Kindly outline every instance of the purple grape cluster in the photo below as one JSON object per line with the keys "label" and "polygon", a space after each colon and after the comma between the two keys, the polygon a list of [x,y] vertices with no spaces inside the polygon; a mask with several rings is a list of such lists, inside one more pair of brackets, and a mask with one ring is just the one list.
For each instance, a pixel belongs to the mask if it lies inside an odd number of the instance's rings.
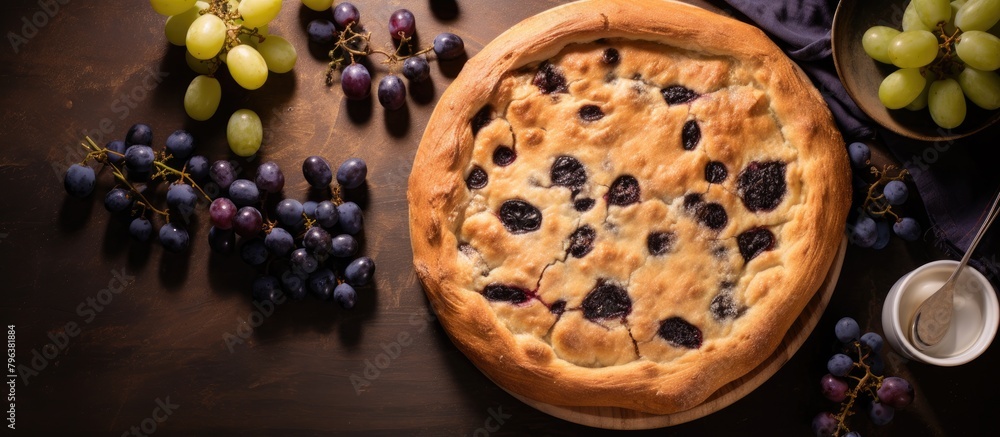
{"label": "purple grape cluster", "polygon": [[[123,140],[113,140],[101,148],[88,137],[83,145],[89,150],[85,162],[72,165],[64,175],[64,187],[69,195],[82,198],[91,196],[96,185],[96,172],[86,163],[92,160],[110,168],[117,184],[104,195],[104,206],[110,213],[128,218],[128,231],[135,241],[148,242],[153,234],[152,216],[159,215],[165,220],[157,232],[158,239],[165,249],[172,252],[183,252],[190,247],[190,236],[186,227],[199,199],[209,200],[198,184],[206,179],[208,172],[208,161],[202,156],[193,154],[196,145],[193,137],[188,131],[178,130],[168,136],[162,152],[155,152],[153,148],[153,130],[149,125],[140,123],[131,126]],[[157,207],[150,199],[153,195],[164,191],[167,208]],[[167,184],[166,190],[157,190],[159,184]]]}
{"label": "purple grape cluster", "polygon": [[[225,255],[238,251],[245,262],[261,271],[251,287],[254,300],[277,302],[283,294],[300,301],[309,293],[321,300],[335,299],[344,309],[352,309],[357,299],[357,288],[370,285],[375,268],[374,260],[366,256],[357,256],[361,247],[357,239],[363,231],[363,218],[361,208],[354,202],[341,200],[339,194],[323,200],[301,202],[295,199],[283,198],[270,210],[262,200],[262,195],[282,196],[285,177],[277,163],[267,162],[260,165],[254,180],[239,179],[227,161],[218,161],[211,167],[210,178],[221,187],[226,187],[228,194],[215,199],[209,208],[212,227],[208,236],[210,246],[214,252]],[[313,189],[328,193],[334,174],[326,160],[318,156],[310,156],[302,163],[303,176]],[[367,166],[360,158],[350,158],[339,167],[336,176],[341,188],[346,190],[358,188],[366,182]]]}
{"label": "purple grape cluster", "polygon": [[887,246],[893,233],[906,241],[915,241],[920,238],[922,229],[918,221],[914,218],[901,215],[900,211],[909,198],[909,187],[904,180],[909,173],[904,169],[900,170],[891,165],[880,170],[871,164],[871,151],[867,143],[855,142],[848,145],[848,153],[852,166],[855,170],[854,183],[856,194],[856,210],[861,211],[848,225],[850,240],[853,244],[866,248],[882,249]]}
{"label": "purple grape cluster", "polygon": [[865,405],[869,417],[876,426],[887,425],[892,419],[896,409],[901,409],[913,402],[914,391],[910,383],[903,378],[892,376],[884,376],[884,361],[881,353],[883,346],[883,339],[879,334],[872,332],[861,333],[860,326],[854,318],[844,317],[837,322],[834,331],[842,350],[831,357],[827,363],[828,372],[820,380],[821,392],[825,398],[841,405],[836,413],[823,412],[814,417],[811,426],[816,437],[845,436],[860,437],[859,433],[849,430],[846,421],[853,413],[855,405]]}
{"label": "purple grape cluster", "polygon": [[[388,32],[395,46],[395,51],[389,52],[371,48],[370,35],[361,32],[360,13],[355,5],[344,2],[331,7],[332,19],[314,19],[306,26],[310,41],[325,47],[333,46],[330,51],[331,63],[327,78],[328,83],[332,83],[333,71],[341,67],[340,82],[343,93],[349,100],[363,100],[371,96],[372,74],[365,65],[357,62],[358,57],[380,54],[388,58],[391,66],[402,64],[401,74],[413,84],[429,79],[429,64],[424,54],[433,51],[439,60],[452,60],[461,58],[465,53],[464,40],[454,33],[442,33],[436,36],[431,47],[415,51],[410,42],[416,33],[416,21],[412,12],[406,9],[399,9],[392,13],[388,21]],[[406,101],[406,85],[393,71],[379,81],[376,95],[381,106],[392,111],[402,108]]]}

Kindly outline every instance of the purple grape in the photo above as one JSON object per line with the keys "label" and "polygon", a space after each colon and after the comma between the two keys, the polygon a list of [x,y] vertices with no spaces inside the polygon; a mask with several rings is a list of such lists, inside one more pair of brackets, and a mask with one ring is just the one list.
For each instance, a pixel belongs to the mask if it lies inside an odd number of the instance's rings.
{"label": "purple grape", "polygon": [[106,154],[109,161],[114,164],[120,164],[124,159],[124,154],[126,150],[126,146],[124,141],[120,140],[114,140],[106,144],[105,148],[108,152]]}
{"label": "purple grape", "polygon": [[879,334],[872,332],[868,332],[860,337],[860,342],[866,345],[876,354],[881,352],[883,345],[884,340]]}
{"label": "purple grape", "polygon": [[152,169],[155,155],[151,147],[139,144],[130,146],[125,153],[125,163],[128,171],[138,173],[149,173]]}
{"label": "purple grape", "polygon": [[233,228],[236,233],[242,237],[246,238],[254,236],[261,232],[263,224],[263,219],[261,213],[256,208],[247,206],[239,209],[236,214],[233,220]]}
{"label": "purple grape", "polygon": [[190,133],[184,130],[177,130],[169,135],[165,143],[165,150],[174,158],[184,160],[188,158],[193,153],[194,147],[194,138]]}
{"label": "purple grape", "polygon": [[314,201],[307,201],[302,203],[303,208],[303,212],[308,218],[312,219],[316,219],[315,213],[318,203]]}
{"label": "purple grape", "polygon": [[842,377],[847,375],[854,366],[855,364],[852,358],[844,354],[838,353],[831,357],[827,364],[827,368],[831,375]]}
{"label": "purple grape", "polygon": [[129,232],[132,237],[138,241],[143,242],[148,241],[152,233],[152,224],[146,218],[138,217],[131,222],[129,228]]}
{"label": "purple grape", "polygon": [[213,226],[222,230],[228,230],[233,228],[235,218],[237,214],[237,209],[234,203],[227,198],[221,197],[214,200],[209,207],[210,220]]}
{"label": "purple grape", "polygon": [[255,279],[252,286],[252,295],[254,300],[262,302],[268,301],[271,302],[277,302],[281,297],[281,286],[280,282],[276,277],[267,275],[269,276],[262,276]]}
{"label": "purple grape", "polygon": [[324,260],[331,252],[332,239],[327,231],[320,227],[312,227],[306,231],[303,237],[303,246],[311,253]]}
{"label": "purple grape", "polygon": [[308,288],[319,300],[329,300],[337,283],[334,273],[328,269],[321,269],[311,274],[308,279]]}
{"label": "purple grape", "polygon": [[393,40],[398,41],[405,37],[412,37],[415,32],[415,17],[408,9],[399,9],[390,16],[389,23],[389,31]]}
{"label": "purple grape", "polygon": [[893,224],[893,230],[897,236],[907,241],[915,241],[920,238],[921,230],[920,224],[915,219],[908,217],[904,217]]}
{"label": "purple grape", "polygon": [[821,379],[821,389],[824,397],[834,402],[841,402],[846,399],[849,388],[846,382],[839,378],[831,374],[826,374]]}
{"label": "purple grape", "polygon": [[857,321],[850,317],[842,317],[837,323],[834,330],[837,338],[843,343],[849,343],[859,339],[861,332]]}
{"label": "purple grape", "polygon": [[284,199],[276,205],[275,212],[279,222],[283,225],[291,227],[297,226],[303,222],[303,209],[302,205],[299,201],[292,199]]}
{"label": "purple grape", "polygon": [[243,261],[252,266],[258,266],[264,264],[270,255],[262,239],[255,238],[243,244],[240,255]]}
{"label": "purple grape", "polygon": [[126,135],[125,143],[130,146],[138,144],[148,146],[152,146],[152,130],[148,125],[139,123],[131,126]]}
{"label": "purple grape", "polygon": [[320,225],[325,228],[330,228],[336,225],[339,220],[339,209],[329,200],[318,203],[315,209],[315,218]]}
{"label": "purple grape", "polygon": [[331,255],[340,258],[349,258],[353,256],[357,253],[359,246],[357,241],[353,236],[346,234],[341,234],[332,238],[331,249]]}
{"label": "purple grape", "polygon": [[460,57],[465,52],[464,45],[464,41],[459,36],[452,33],[441,33],[434,38],[433,45],[433,49],[440,60],[450,60]]}
{"label": "purple grape", "polygon": [[190,237],[186,229],[175,223],[166,223],[159,229],[159,238],[161,243],[165,249],[171,252],[181,252],[187,249],[190,244]]}
{"label": "purple grape", "polygon": [[186,170],[194,181],[200,184],[208,180],[210,167],[207,159],[203,156],[199,155],[195,155],[190,158],[186,164]]}
{"label": "purple grape", "polygon": [[213,252],[224,255],[232,253],[236,245],[235,234],[232,230],[224,230],[213,226],[210,229],[208,235],[209,246]]}
{"label": "purple grape", "polygon": [[264,244],[272,254],[281,257],[287,256],[295,248],[294,239],[289,232],[282,228],[275,227],[267,234],[264,240]]}
{"label": "purple grape", "polygon": [[908,187],[904,182],[897,180],[893,180],[886,184],[883,189],[883,194],[890,205],[902,205],[908,198]]}
{"label": "purple grape", "polygon": [[131,208],[132,202],[128,191],[121,188],[114,188],[107,193],[104,200],[104,205],[107,210],[112,213],[118,213],[123,212]]}
{"label": "purple grape", "polygon": [[812,429],[815,436],[820,437],[829,437],[834,435],[837,431],[839,427],[839,424],[835,416],[829,412],[824,412],[817,415],[812,422]]}
{"label": "purple grape", "polygon": [[236,173],[231,163],[225,160],[220,160],[214,162],[209,170],[209,175],[211,180],[216,183],[223,192],[227,192],[237,177]]}
{"label": "purple grape", "polygon": [[262,164],[258,167],[255,182],[258,188],[263,191],[269,193],[277,193],[281,192],[285,184],[285,178],[279,166],[273,160]]}
{"label": "purple grape", "polygon": [[344,272],[347,283],[348,283],[355,287],[367,285],[371,280],[375,270],[375,263],[371,258],[364,256],[354,260],[346,267]]}
{"label": "purple grape", "polygon": [[345,202],[337,207],[340,225],[344,232],[353,235],[358,234],[363,228],[363,216],[360,208],[355,202]]}
{"label": "purple grape", "polygon": [[314,257],[304,248],[300,248],[293,251],[289,259],[289,263],[293,273],[309,274],[317,270],[319,266],[319,261]]}
{"label": "purple grape", "polygon": [[64,178],[64,186],[68,194],[72,196],[81,198],[89,196],[93,191],[96,181],[96,174],[92,168],[81,164],[74,164],[67,169]]}
{"label": "purple grape", "polygon": [[346,2],[335,5],[333,9],[333,14],[334,22],[340,29],[344,29],[350,24],[357,24],[360,20],[360,14],[358,9],[353,4]]}
{"label": "purple grape", "polygon": [[307,182],[314,188],[323,188],[329,186],[333,179],[333,173],[327,161],[321,157],[317,156],[309,156],[303,163],[302,168],[303,174]]}
{"label": "purple grape", "polygon": [[914,391],[910,383],[901,377],[885,377],[877,391],[877,395],[881,403],[897,409],[906,407],[912,403],[914,396]]}
{"label": "purple grape", "polygon": [[870,148],[864,143],[859,142],[855,142],[848,145],[848,150],[851,163],[857,169],[867,169],[871,156]]}
{"label": "purple grape", "polygon": [[891,422],[894,416],[894,408],[879,402],[871,402],[869,409],[869,416],[875,426],[883,426]]}
{"label": "purple grape", "polygon": [[420,82],[428,79],[430,74],[430,68],[426,59],[421,56],[414,56],[406,59],[403,64],[402,73],[410,82]]}
{"label": "purple grape", "polygon": [[383,77],[379,84],[377,94],[379,102],[384,108],[391,110],[396,110],[402,107],[406,103],[405,94],[405,86],[403,82],[397,75],[390,75]]}
{"label": "purple grape", "polygon": [[166,201],[168,206],[175,209],[185,216],[193,212],[197,199],[197,195],[191,186],[183,183],[171,184],[167,192]]}
{"label": "purple grape", "polygon": [[365,181],[367,173],[367,167],[365,161],[359,158],[351,158],[342,163],[339,168],[336,175],[338,183],[346,189],[354,189],[360,187]]}
{"label": "purple grape", "polygon": [[245,179],[238,179],[231,184],[228,191],[229,193],[229,197],[235,205],[242,207],[256,205],[259,201],[260,197],[260,193],[257,186],[252,181]]}
{"label": "purple grape", "polygon": [[877,232],[877,225],[873,219],[863,215],[858,217],[858,218],[851,229],[851,241],[858,246],[865,248],[872,247],[876,242],[878,237]]}
{"label": "purple grape", "polygon": [[325,19],[316,19],[308,23],[307,28],[307,33],[310,41],[325,45],[333,42],[336,31],[334,23]]}
{"label": "purple grape", "polygon": [[891,235],[891,225],[887,221],[881,220],[876,223],[876,230],[877,234],[875,243],[871,246],[873,249],[880,250],[886,247],[890,241]]}
{"label": "purple grape", "polygon": [[293,300],[300,300],[304,298],[307,293],[306,283],[305,279],[307,276],[296,274],[289,270],[286,270],[281,277],[282,287],[286,294]]}
{"label": "purple grape", "polygon": [[356,290],[349,284],[345,283],[341,283],[334,289],[333,296],[340,306],[345,309],[349,309],[353,308],[356,302],[357,296]]}
{"label": "purple grape", "polygon": [[344,94],[348,99],[355,100],[362,100],[368,97],[370,93],[371,83],[371,76],[367,68],[361,64],[354,63],[344,68],[341,78],[341,84]]}

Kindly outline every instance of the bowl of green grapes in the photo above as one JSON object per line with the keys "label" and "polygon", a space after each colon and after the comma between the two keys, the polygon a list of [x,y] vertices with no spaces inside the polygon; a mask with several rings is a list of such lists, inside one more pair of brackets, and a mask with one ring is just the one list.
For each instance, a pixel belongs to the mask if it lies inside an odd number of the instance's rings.
{"label": "bowl of green grapes", "polygon": [[910,138],[927,141],[949,140],[968,136],[1000,121],[1000,0],[842,0],[837,9],[832,26],[832,48],[837,71],[849,95],[868,116],[889,130]]}

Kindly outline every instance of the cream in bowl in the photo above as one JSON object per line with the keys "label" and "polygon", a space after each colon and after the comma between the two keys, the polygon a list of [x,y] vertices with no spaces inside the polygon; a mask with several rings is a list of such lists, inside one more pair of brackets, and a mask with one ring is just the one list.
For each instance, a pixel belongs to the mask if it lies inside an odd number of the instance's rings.
{"label": "cream in bowl", "polygon": [[980,355],[989,347],[997,332],[1000,321],[1000,306],[993,287],[981,273],[973,268],[966,268],[960,277],[956,286],[953,317],[947,333],[940,343],[922,351],[913,345],[909,336],[913,315],[922,302],[940,288],[948,279],[958,265],[957,261],[945,260],[928,263],[901,277],[890,289],[883,306],[882,320],[885,337],[892,348],[905,357],[930,364],[942,366],[955,366],[967,363]]}

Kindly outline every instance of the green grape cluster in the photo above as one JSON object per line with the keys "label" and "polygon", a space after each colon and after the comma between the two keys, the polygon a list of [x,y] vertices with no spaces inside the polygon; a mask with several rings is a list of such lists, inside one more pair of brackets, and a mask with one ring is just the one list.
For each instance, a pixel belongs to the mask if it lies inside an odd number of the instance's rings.
{"label": "green grape cluster", "polygon": [[297,57],[295,47],[282,37],[269,34],[267,26],[280,12],[283,0],[213,0],[209,2],[197,0],[149,0],[156,12],[169,17],[165,24],[165,33],[169,42],[175,45],[187,47],[186,57],[188,65],[199,74],[190,84],[184,96],[184,107],[187,114],[195,120],[203,121],[212,117],[218,109],[222,94],[221,84],[213,75],[223,64],[227,66],[230,74],[237,84],[248,90],[258,89],[266,82],[269,73],[286,73],[294,67]]}
{"label": "green grape cluster", "polygon": [[974,104],[986,110],[1000,109],[1000,77],[996,70],[1000,69],[1000,0],[913,0],[906,6],[901,25],[902,31],[886,26],[873,26],[865,32],[862,42],[865,52],[876,61],[894,65],[900,69],[888,75],[881,84],[878,92],[880,101],[888,109],[928,110],[934,122],[942,128],[951,129],[961,125],[967,114],[966,98]]}

